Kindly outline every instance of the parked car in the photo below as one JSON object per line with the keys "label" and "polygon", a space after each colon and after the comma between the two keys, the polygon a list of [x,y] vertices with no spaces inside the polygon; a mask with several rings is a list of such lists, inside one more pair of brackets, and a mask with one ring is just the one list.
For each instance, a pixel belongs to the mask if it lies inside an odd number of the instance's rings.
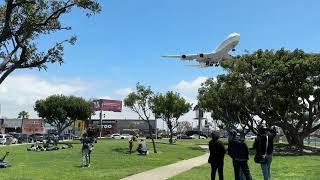
{"label": "parked car", "polygon": [[[187,131],[184,133],[188,136],[197,135],[199,135],[199,131],[197,130],[190,130],[192,131]],[[200,131],[200,136],[202,136],[207,138],[208,136],[202,131]]]}
{"label": "parked car", "polygon": [[132,138],[132,135],[128,134],[123,134],[119,136],[122,138],[120,139],[127,139]]}
{"label": "parked car", "polygon": [[16,138],[9,134],[6,134],[5,136],[6,140],[6,144],[17,144],[18,142],[18,140]]}
{"label": "parked car", "polygon": [[3,134],[0,134],[0,144],[4,145],[6,142],[6,137],[5,136],[7,135]]}
{"label": "parked car", "polygon": [[45,138],[43,134],[38,133],[34,133],[36,134],[33,134],[29,136],[32,140],[33,141],[38,141],[42,142]]}
{"label": "parked car", "polygon": [[246,139],[255,140],[257,136],[256,135],[252,135],[248,134],[250,135],[247,134],[245,137]]}
{"label": "parked car", "polygon": [[193,138],[184,134],[178,134],[177,137],[177,139],[191,139]]}
{"label": "parked car", "polygon": [[[158,134],[157,139],[162,139],[162,135],[160,134]],[[146,139],[151,139],[150,135],[148,133],[146,136]],[[153,139],[156,139],[156,134],[152,134]]]}
{"label": "parked car", "polygon": [[121,139],[121,138],[120,134],[119,134],[115,133],[117,134],[112,134],[110,137],[114,139]]}
{"label": "parked car", "polygon": [[[194,134],[190,136],[192,139],[199,139],[199,135],[198,134]],[[200,139],[208,139],[204,136],[200,136]]]}

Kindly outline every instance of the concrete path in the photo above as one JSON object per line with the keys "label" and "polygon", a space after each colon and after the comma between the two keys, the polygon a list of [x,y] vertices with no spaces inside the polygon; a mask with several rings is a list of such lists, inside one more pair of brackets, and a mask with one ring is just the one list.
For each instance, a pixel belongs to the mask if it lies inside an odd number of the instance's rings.
{"label": "concrete path", "polygon": [[[209,155],[209,153],[205,154],[191,159],[180,161],[176,163],[160,167],[153,169],[137,174],[121,179],[123,180],[164,180],[189,170],[193,168],[194,167],[200,166],[207,163]],[[208,149],[208,146],[199,146],[205,149]]]}

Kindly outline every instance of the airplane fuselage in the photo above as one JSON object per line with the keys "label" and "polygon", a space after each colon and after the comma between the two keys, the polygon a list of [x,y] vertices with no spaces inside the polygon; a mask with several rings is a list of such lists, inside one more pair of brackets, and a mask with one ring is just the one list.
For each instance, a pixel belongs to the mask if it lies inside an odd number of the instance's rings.
{"label": "airplane fuselage", "polygon": [[206,66],[213,66],[215,63],[216,65],[221,61],[229,59],[232,59],[232,56],[228,54],[230,51],[234,51],[235,46],[236,47],[240,40],[240,34],[236,33],[231,33],[227,38],[227,39],[222,42],[217,48],[217,49],[210,53],[204,53],[185,55],[172,55],[162,56],[165,57],[174,58],[178,58],[182,60],[195,60],[199,62],[201,67]]}

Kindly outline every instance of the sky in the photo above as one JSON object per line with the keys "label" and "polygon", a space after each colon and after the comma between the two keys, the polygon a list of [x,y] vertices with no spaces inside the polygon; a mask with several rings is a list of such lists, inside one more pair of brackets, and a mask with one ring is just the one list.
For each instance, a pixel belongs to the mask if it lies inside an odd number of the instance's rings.
{"label": "sky", "polygon": [[[57,41],[63,40],[73,35],[77,36],[78,40],[75,46],[66,45],[64,57],[65,63],[61,65],[55,64],[49,65],[47,71],[33,69],[17,70],[8,77],[0,87],[1,116],[16,118],[18,113],[23,110],[27,110],[32,118],[37,118],[37,113],[33,111],[34,102],[38,99],[42,99],[54,94],[60,94],[81,96],[85,98],[99,98],[124,99],[126,95],[134,90],[137,82],[151,87],[153,91],[163,93],[169,90],[177,91],[190,102],[196,103],[197,90],[205,80],[226,72],[219,67],[205,68],[196,68],[187,66],[196,62],[183,62],[173,59],[162,58],[161,55],[170,54],[204,53],[213,51],[230,33],[235,32],[241,34],[241,39],[233,55],[243,54],[245,50],[252,52],[258,49],[278,49],[283,47],[290,50],[298,48],[308,52],[319,53],[320,31],[319,14],[320,1],[314,0],[305,1],[299,0],[275,0],[263,1],[249,0],[243,1],[225,0],[221,1],[203,0],[198,1],[190,0],[136,0],[101,0],[102,9],[101,13],[88,18],[83,10],[75,10],[61,18],[64,25],[72,26],[72,31],[65,31],[42,37],[38,42],[39,48],[45,50],[50,47]],[[122,113],[106,112],[106,118],[137,118],[136,114],[125,108]],[[191,112],[180,119],[192,121],[195,112]],[[208,119],[210,114],[206,113]]]}

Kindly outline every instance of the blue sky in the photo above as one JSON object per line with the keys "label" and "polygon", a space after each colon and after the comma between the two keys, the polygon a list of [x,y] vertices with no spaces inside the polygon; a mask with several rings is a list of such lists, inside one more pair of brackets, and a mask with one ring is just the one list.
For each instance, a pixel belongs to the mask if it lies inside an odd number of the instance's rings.
{"label": "blue sky", "polygon": [[[79,82],[75,85],[85,86],[85,90],[68,92],[73,93],[89,98],[94,97],[100,97],[123,98],[117,90],[134,89],[136,82],[141,82],[146,85],[150,85],[155,91],[163,92],[176,87],[182,82],[191,83],[200,77],[213,77],[224,72],[219,68],[213,68],[201,69],[189,67],[184,65],[195,63],[182,62],[171,59],[164,59],[159,56],[166,54],[174,54],[207,52],[211,51],[232,32],[238,32],[241,36],[241,40],[234,54],[242,54],[245,49],[252,51],[259,49],[278,49],[282,47],[289,49],[299,48],[309,52],[318,52],[320,37],[319,13],[320,1],[276,0],[263,1],[249,0],[243,1],[225,0],[221,1],[203,0],[198,1],[192,0],[160,0],[156,1],[144,0],[107,0],[101,1],[102,7],[102,12],[89,18],[85,16],[82,10],[77,10],[63,17],[63,23],[72,26],[73,30],[55,34],[39,41],[39,46],[44,49],[50,46],[56,40],[62,40],[71,35],[77,35],[78,40],[75,46],[65,46],[65,63],[61,66],[56,64],[50,65],[47,71],[29,70],[20,70],[13,73],[11,77],[20,76],[30,76],[55,86],[63,82],[65,86],[70,82]],[[195,95],[189,99],[195,99],[196,89],[192,86],[187,97],[192,91]],[[12,108],[6,114],[14,114]]]}

